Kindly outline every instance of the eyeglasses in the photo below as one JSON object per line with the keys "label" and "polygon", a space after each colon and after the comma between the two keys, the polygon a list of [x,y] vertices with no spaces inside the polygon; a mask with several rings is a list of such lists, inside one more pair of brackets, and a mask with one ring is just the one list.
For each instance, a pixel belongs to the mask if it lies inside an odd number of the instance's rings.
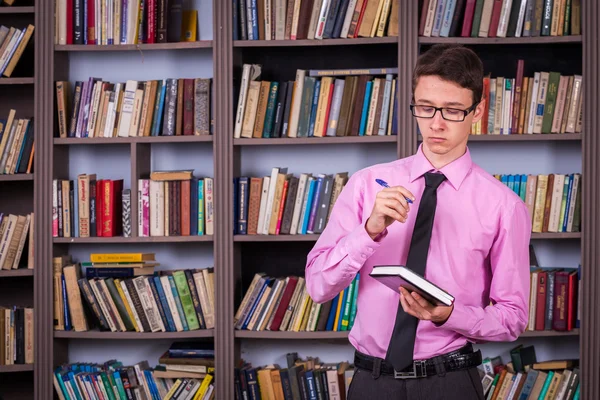
{"label": "eyeglasses", "polygon": [[411,104],[410,109],[414,117],[421,118],[426,118],[430,119],[433,118],[438,110],[441,112],[443,119],[454,122],[462,122],[470,112],[474,110],[479,103],[474,103],[472,106],[465,110],[453,108],[437,107],[426,105],[417,105]]}

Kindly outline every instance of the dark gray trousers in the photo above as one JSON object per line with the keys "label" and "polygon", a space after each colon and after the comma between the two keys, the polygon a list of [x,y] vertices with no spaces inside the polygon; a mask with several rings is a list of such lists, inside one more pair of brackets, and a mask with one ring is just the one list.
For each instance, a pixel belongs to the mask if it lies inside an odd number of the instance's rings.
{"label": "dark gray trousers", "polygon": [[376,378],[372,371],[356,368],[348,392],[347,400],[362,400],[366,399],[389,400],[484,400],[483,389],[476,367],[470,369],[450,372],[445,372],[443,376],[437,375],[424,378],[408,379],[397,379],[389,375],[380,375]]}

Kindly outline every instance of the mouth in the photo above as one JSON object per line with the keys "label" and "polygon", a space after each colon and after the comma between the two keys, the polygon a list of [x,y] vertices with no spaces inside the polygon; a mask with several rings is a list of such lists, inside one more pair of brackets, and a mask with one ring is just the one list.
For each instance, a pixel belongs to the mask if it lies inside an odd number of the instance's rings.
{"label": "mouth", "polygon": [[430,141],[434,143],[441,143],[445,141],[446,141],[446,139],[441,137],[430,137],[429,140]]}

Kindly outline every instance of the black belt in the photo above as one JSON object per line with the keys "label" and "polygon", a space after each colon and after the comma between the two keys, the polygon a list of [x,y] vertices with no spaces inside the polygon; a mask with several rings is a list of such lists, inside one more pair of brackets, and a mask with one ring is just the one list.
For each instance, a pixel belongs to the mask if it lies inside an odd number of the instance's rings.
{"label": "black belt", "polygon": [[415,360],[412,366],[402,371],[395,371],[393,367],[380,358],[370,356],[357,351],[355,353],[354,363],[356,367],[372,371],[378,374],[390,375],[397,379],[419,378],[436,375],[445,372],[449,372],[467,369],[478,366],[482,363],[482,357],[480,349],[474,353],[472,344],[468,344],[455,351],[438,356],[425,360]]}

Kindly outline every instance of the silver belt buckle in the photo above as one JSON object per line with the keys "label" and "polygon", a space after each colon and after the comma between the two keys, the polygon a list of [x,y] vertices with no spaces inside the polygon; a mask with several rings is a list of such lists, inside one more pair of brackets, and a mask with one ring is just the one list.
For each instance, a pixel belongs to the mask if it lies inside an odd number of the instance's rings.
{"label": "silver belt buckle", "polygon": [[412,370],[407,372],[402,372],[394,371],[394,379],[407,379],[422,378],[427,376],[426,369],[426,361],[422,360],[413,361]]}

